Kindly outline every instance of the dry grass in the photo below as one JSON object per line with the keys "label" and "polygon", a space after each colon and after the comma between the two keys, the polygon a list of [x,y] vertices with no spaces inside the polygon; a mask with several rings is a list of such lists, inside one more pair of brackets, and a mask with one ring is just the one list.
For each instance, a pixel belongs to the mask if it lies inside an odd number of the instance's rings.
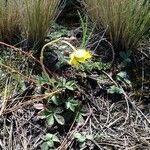
{"label": "dry grass", "polygon": [[38,46],[39,46],[39,49],[43,46],[44,40],[51,26],[58,14],[58,9],[60,2],[60,0],[42,0],[44,1],[38,0],[15,0],[11,1],[1,0],[0,3],[0,40],[3,41],[11,43],[11,41],[14,41],[16,36],[22,36],[22,38],[27,40],[29,45],[33,47]]}
{"label": "dry grass", "polygon": [[44,1],[38,0],[24,0],[24,4],[23,2],[20,9],[21,12],[20,13],[22,17],[21,16],[21,21],[22,25],[23,33],[25,37],[31,44],[31,45],[35,47],[37,45],[43,44],[45,38],[49,30],[51,25],[54,21],[56,17],[58,12],[58,8],[60,1],[61,0],[42,0]]}
{"label": "dry grass", "polygon": [[91,18],[92,22],[97,24],[97,28],[99,29],[103,29],[103,28],[107,29],[107,36],[109,40],[113,45],[116,52],[116,53],[120,51],[127,50],[131,50],[135,48],[142,37],[146,34],[148,34],[148,32],[150,28],[150,8],[149,1],[141,0],[140,1],[136,0],[127,0],[129,1],[123,0],[85,0],[87,10],[90,18]]}
{"label": "dry grass", "polygon": [[14,42],[16,37],[18,37],[18,35],[20,31],[19,32],[19,27],[20,19],[18,11],[19,11],[16,4],[16,1],[7,1],[6,3],[6,0],[1,0],[0,3],[0,41],[10,42],[8,43]]}

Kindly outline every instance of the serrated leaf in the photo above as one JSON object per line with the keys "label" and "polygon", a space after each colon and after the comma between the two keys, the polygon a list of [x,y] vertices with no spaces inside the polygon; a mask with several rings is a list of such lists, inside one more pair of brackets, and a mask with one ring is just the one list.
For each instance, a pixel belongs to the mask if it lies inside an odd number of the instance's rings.
{"label": "serrated leaf", "polygon": [[61,125],[64,125],[65,123],[64,117],[60,115],[56,114],[54,114],[55,119],[57,122],[58,123]]}

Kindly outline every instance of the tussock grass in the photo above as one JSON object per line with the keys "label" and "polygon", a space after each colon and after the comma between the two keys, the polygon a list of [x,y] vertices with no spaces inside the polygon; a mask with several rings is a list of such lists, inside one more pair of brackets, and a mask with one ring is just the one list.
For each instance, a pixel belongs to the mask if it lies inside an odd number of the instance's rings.
{"label": "tussock grass", "polygon": [[16,37],[17,37],[19,32],[20,32],[19,27],[20,20],[19,17],[18,9],[16,4],[17,0],[10,0],[8,1],[4,0],[0,0],[0,41],[10,42],[8,43],[14,42]]}
{"label": "tussock grass", "polygon": [[22,5],[20,9],[22,28],[24,35],[24,36],[29,42],[33,47],[37,47],[37,45],[41,45],[42,48],[44,40],[50,28],[51,23],[53,23],[56,17],[58,12],[58,8],[60,1],[61,0],[24,0],[24,4],[23,2]]}
{"label": "tussock grass", "polygon": [[148,34],[148,33],[150,29],[150,2],[147,0],[84,0],[86,4],[86,8],[89,15],[93,23],[96,23],[98,29],[107,29],[107,35],[108,39],[112,44],[114,48],[116,53],[117,53],[121,52],[119,51],[132,50],[137,47],[138,43],[144,35]]}
{"label": "tussock grass", "polygon": [[26,39],[28,42],[29,46],[36,47],[34,46],[39,47],[39,49],[43,46],[44,40],[49,30],[51,25],[55,20],[58,14],[58,9],[60,2],[60,0],[1,0],[0,3],[0,40],[3,41],[8,42],[14,40],[15,35],[16,36],[22,36],[22,39]]}

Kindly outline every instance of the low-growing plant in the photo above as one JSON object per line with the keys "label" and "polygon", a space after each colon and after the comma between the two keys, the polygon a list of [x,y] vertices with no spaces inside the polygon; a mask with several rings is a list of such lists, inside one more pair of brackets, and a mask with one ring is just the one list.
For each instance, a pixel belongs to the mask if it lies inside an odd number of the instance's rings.
{"label": "low-growing plant", "polygon": [[127,87],[132,87],[131,81],[130,81],[128,76],[126,72],[124,71],[120,71],[122,72],[117,73],[115,78],[116,80],[119,84],[117,87],[117,85],[113,85],[108,88],[107,91],[109,94],[123,94],[124,92],[124,90],[122,86],[119,85],[123,84],[125,88],[126,87],[129,86]]}
{"label": "low-growing plant", "polygon": [[55,143],[60,143],[60,140],[59,139],[55,134],[47,133],[45,136],[44,142],[45,141],[41,146],[41,150],[49,150],[49,149],[54,147]]}
{"label": "low-growing plant", "polygon": [[130,59],[131,55],[131,51],[129,51],[123,52],[123,51],[119,53],[121,58],[121,62],[120,66],[123,67],[128,67],[126,66],[130,65],[131,61],[131,57]]}
{"label": "low-growing plant", "polygon": [[[45,106],[42,104],[41,103],[37,104],[34,105],[36,109],[41,110],[38,115],[42,117],[40,118],[46,119],[47,122],[49,126],[52,126],[56,124],[63,125],[65,124],[65,120],[69,118],[70,114],[73,118],[71,119],[75,119],[78,122],[80,122],[82,117],[80,112],[79,111],[80,105],[77,99],[76,101],[72,95],[68,95],[67,93],[69,93],[77,89],[76,82],[73,80],[68,80],[68,82],[65,78],[61,78],[58,80],[53,79],[51,83],[48,78],[43,73],[42,76],[38,76],[37,79],[39,84],[44,86],[48,88],[46,89],[49,89],[49,87],[57,89],[62,89],[60,93],[58,94],[47,97],[47,101]],[[47,90],[45,90],[44,93],[47,93]],[[62,96],[63,94],[63,98]]]}
{"label": "low-growing plant", "polygon": [[118,73],[117,72],[116,79],[116,80],[123,83],[131,86],[131,82],[128,77],[126,72],[122,71]]}
{"label": "low-growing plant", "polygon": [[43,111],[43,114],[45,117],[49,126],[55,125],[53,124],[56,122],[61,125],[64,125],[65,124],[65,120],[63,116],[61,115],[64,110],[62,109],[64,108],[56,107],[51,108],[53,107],[51,107],[46,109]]}
{"label": "low-growing plant", "polygon": [[86,63],[80,64],[80,66],[78,68],[79,71],[90,73],[95,70],[98,71],[106,70],[110,68],[111,64],[109,63],[103,63],[101,60],[97,61],[93,59],[90,59],[85,62]]}
{"label": "low-growing plant", "polygon": [[65,103],[66,107],[66,109],[71,110],[72,112],[76,112],[75,111],[79,104],[78,101],[74,100],[73,98],[69,97]]}
{"label": "low-growing plant", "polygon": [[144,35],[148,34],[148,33],[150,29],[150,2],[147,0],[84,0],[86,4],[86,8],[88,12],[89,16],[94,24],[96,23],[97,27],[97,29],[106,29],[106,35],[108,39],[112,44],[115,50],[116,55],[120,55],[119,54],[120,51],[124,51],[131,50],[133,53],[133,50],[137,47],[139,42]]}
{"label": "low-growing plant", "polygon": [[78,133],[78,132],[74,134],[74,138],[79,142],[79,146],[81,150],[82,149],[86,148],[86,141],[89,140],[93,140],[94,136],[93,138],[93,135],[88,134],[85,132]]}
{"label": "low-growing plant", "polygon": [[111,94],[123,94],[123,89],[114,85],[112,85],[112,87],[111,85],[109,89],[107,89],[107,91],[110,95]]}

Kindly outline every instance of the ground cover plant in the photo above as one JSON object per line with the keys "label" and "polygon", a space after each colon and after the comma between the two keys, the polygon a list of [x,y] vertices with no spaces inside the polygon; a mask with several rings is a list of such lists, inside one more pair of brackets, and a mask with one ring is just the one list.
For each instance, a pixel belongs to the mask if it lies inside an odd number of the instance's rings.
{"label": "ground cover plant", "polygon": [[[77,7],[81,6],[80,11],[76,11],[75,5],[80,2],[75,0],[61,1],[67,3],[67,7],[62,6],[57,0],[44,1],[38,0],[33,1],[31,0],[14,0],[19,12],[19,28],[21,32],[11,30],[6,33],[12,32],[21,38],[20,43],[13,43],[14,39],[10,35],[9,40],[4,40],[3,35],[0,41],[0,149],[39,150],[98,150],[96,149],[105,150],[137,150],[149,150],[150,144],[150,97],[149,93],[150,87],[150,82],[149,78],[150,70],[150,39],[147,31],[134,49],[134,55],[131,51],[124,49],[119,50],[110,39],[108,35],[109,28],[104,26],[95,32],[95,23],[91,28],[91,14],[85,13],[84,11],[88,4],[93,4],[96,0],[92,1],[84,0]],[[73,25],[68,12],[73,7],[73,12],[72,16],[77,16],[78,20]],[[69,10],[64,10],[63,14],[64,18],[58,18],[54,24],[56,16],[62,7]],[[104,4],[108,3],[109,9],[112,3],[114,7],[119,5],[106,0]],[[54,14],[49,18],[49,14],[44,14],[50,10]],[[138,8],[146,15],[146,10]],[[112,39],[117,39],[114,33]],[[120,18],[117,23],[120,27]],[[120,4],[126,1],[118,1]],[[121,47],[127,43],[121,43]],[[120,59],[119,63],[117,63],[116,59]],[[130,75],[128,68],[132,71]],[[90,11],[94,14],[96,11]],[[148,21],[145,18],[143,22]],[[147,4],[146,0],[143,5]],[[103,21],[98,24],[102,25]],[[6,8],[6,4],[2,7]],[[136,66],[132,70],[132,66]],[[46,25],[49,21],[49,26]]]}

